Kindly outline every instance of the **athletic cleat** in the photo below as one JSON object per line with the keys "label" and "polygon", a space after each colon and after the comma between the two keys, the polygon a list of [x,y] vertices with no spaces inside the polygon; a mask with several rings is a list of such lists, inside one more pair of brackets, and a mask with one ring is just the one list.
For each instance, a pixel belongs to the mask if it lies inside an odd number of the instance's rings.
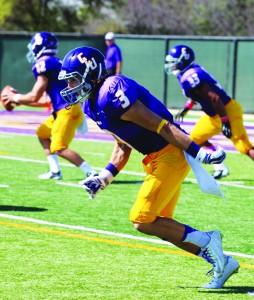
{"label": "athletic cleat", "polygon": [[212,176],[213,176],[214,179],[220,179],[220,178],[228,176],[230,174],[228,169],[225,169],[221,170],[215,170]]}
{"label": "athletic cleat", "polygon": [[[218,289],[222,287],[223,287],[224,283],[228,280],[230,276],[238,272],[238,271],[240,267],[239,263],[232,257],[230,256],[225,256],[225,263],[223,271],[220,277],[217,277],[213,276],[212,281],[202,286],[202,288],[213,289]],[[208,277],[213,271],[213,269],[207,273]]]}
{"label": "athletic cleat", "polygon": [[38,176],[39,179],[44,180],[52,179],[55,180],[60,180],[62,179],[62,175],[61,171],[60,171],[56,173],[52,172],[53,171],[49,171],[45,173]]}
{"label": "athletic cleat", "polygon": [[224,269],[225,263],[225,256],[223,252],[222,245],[222,238],[221,234],[218,230],[214,230],[206,233],[210,236],[210,240],[209,242],[206,246],[201,249],[203,257],[206,257],[207,261],[208,261],[213,264],[214,268],[213,267],[214,275],[216,278],[221,276]]}
{"label": "athletic cleat", "polygon": [[99,174],[94,171],[95,172],[87,172],[86,174],[86,178],[82,179],[84,180],[79,181],[79,183],[77,184],[82,185],[83,185],[86,179],[91,176],[98,176]]}

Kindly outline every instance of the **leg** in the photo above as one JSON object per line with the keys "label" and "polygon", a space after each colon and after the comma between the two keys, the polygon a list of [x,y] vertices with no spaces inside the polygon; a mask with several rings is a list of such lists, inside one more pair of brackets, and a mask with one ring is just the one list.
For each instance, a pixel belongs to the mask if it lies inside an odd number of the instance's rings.
{"label": "leg", "polygon": [[219,231],[204,232],[196,230],[171,219],[161,218],[157,218],[153,223],[134,223],[135,228],[141,232],[149,235],[153,235],[168,241],[180,248],[191,253],[196,255],[201,252],[200,256],[213,265],[212,273],[213,272],[212,281],[202,286],[203,288],[216,289],[221,288],[231,275],[238,272],[240,265],[232,256],[226,256],[223,252],[221,237],[221,235]]}
{"label": "leg", "polygon": [[231,123],[232,136],[231,140],[236,148],[240,153],[248,155],[253,161],[254,159],[254,147],[251,143],[249,139],[248,135],[244,126],[243,117],[243,113],[242,109],[240,105],[237,101],[233,100],[231,100],[229,104],[226,106],[226,110],[229,117],[230,125]]}
{"label": "leg", "polygon": [[[206,116],[202,117],[193,129],[191,135],[191,139],[192,139],[198,144],[203,147],[211,150],[212,151],[216,150],[216,147],[207,140],[203,139],[211,137],[217,134],[221,131],[221,122],[219,118],[215,117],[211,118],[211,117],[204,115]],[[213,165],[214,169],[213,177],[216,179],[221,179],[219,178],[225,177],[229,175],[229,170],[225,164],[221,163],[222,164],[215,164]]]}
{"label": "leg", "polygon": [[74,151],[70,149],[65,149],[67,148],[55,151],[56,154],[61,157],[67,160],[73,164],[78,167],[84,162],[83,158],[77,153]]}
{"label": "leg", "polygon": [[51,140],[48,138],[49,139],[45,139],[39,138],[39,141],[42,146],[42,148],[43,148],[46,155],[47,156],[51,154],[52,154],[50,150],[50,148]]}
{"label": "leg", "polygon": [[47,118],[45,122],[40,125],[37,129],[36,133],[38,137],[39,141],[42,146],[47,157],[48,163],[49,161],[49,166],[50,170],[47,172],[43,174],[39,175],[39,179],[55,179],[57,180],[62,179],[61,171],[60,168],[57,155],[51,152],[50,148],[51,146],[51,138],[52,128],[55,120],[54,119],[53,115],[52,115]]}
{"label": "leg", "polygon": [[[182,182],[189,171],[189,167],[186,162],[183,152],[171,145],[158,152],[151,154],[144,160],[147,164],[147,158],[151,159],[144,168],[147,173],[147,175],[138,194],[137,199],[133,206],[130,214],[130,218],[136,229],[148,235],[152,235],[168,241],[185,250],[193,254],[200,255],[200,252],[204,258],[214,266],[214,276],[217,278],[221,277],[224,271],[226,263],[226,259],[222,249],[221,235],[218,231],[204,232],[200,231],[178,222],[172,218],[173,214],[180,192]],[[223,276],[223,284],[227,280],[226,276]]]}
{"label": "leg", "polygon": [[196,254],[200,252],[200,247],[197,246],[193,244],[184,242],[182,240],[183,237],[185,232],[185,228],[184,224],[182,224],[172,219],[162,218],[157,218],[154,222],[150,223],[134,223],[135,228],[139,231],[145,234],[155,236],[167,241],[175,245],[180,248],[193,254]]}
{"label": "leg", "polygon": [[54,153],[58,155],[67,160],[79,168],[82,172],[88,176],[96,173],[90,165],[76,152],[68,148],[75,135],[77,129],[79,125],[81,125],[83,121],[84,115],[79,104],[73,106],[68,110],[63,109],[57,112],[57,116],[52,129],[52,140],[50,148],[51,153]]}

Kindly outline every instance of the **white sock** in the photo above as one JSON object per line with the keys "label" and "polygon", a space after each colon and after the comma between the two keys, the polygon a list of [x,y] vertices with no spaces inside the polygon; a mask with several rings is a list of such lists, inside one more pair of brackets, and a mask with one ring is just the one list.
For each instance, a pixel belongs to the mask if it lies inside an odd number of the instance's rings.
{"label": "white sock", "polygon": [[80,170],[85,174],[90,173],[94,173],[92,174],[96,173],[96,170],[95,172],[91,166],[90,166],[88,162],[84,161],[79,167]]}
{"label": "white sock", "polygon": [[196,230],[197,231],[193,231],[187,234],[186,238],[182,241],[184,242],[188,242],[196,245],[201,248],[205,247],[209,242],[210,240],[210,236],[205,232],[200,231]]}
{"label": "white sock", "polygon": [[60,170],[60,168],[58,160],[58,156],[55,154],[50,154],[52,155],[48,155],[47,157],[50,167],[50,171],[54,173],[58,173]]}

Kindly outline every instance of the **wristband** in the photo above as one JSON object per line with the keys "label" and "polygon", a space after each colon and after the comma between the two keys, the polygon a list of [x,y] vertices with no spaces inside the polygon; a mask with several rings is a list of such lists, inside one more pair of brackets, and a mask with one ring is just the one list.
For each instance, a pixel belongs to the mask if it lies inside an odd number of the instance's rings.
{"label": "wristband", "polygon": [[195,103],[190,100],[188,100],[185,104],[185,106],[183,107],[190,109],[192,109],[194,107]]}
{"label": "wristband", "polygon": [[162,120],[159,124],[156,130],[156,131],[159,135],[162,128],[168,121],[164,119],[162,119]]}
{"label": "wristband", "polygon": [[110,171],[113,176],[115,177],[119,172],[119,170],[113,165],[115,164],[109,163],[108,164],[105,168],[106,170]]}
{"label": "wristband", "polygon": [[15,103],[19,103],[20,101],[20,95],[22,94],[16,94],[13,96],[13,100]]}
{"label": "wristband", "polygon": [[224,116],[226,117],[221,117],[221,122],[228,122],[229,120],[228,116]]}
{"label": "wristband", "polygon": [[197,158],[196,157],[198,153],[201,148],[200,146],[193,142],[191,142],[191,143],[186,151],[186,152],[192,156],[193,158]]}

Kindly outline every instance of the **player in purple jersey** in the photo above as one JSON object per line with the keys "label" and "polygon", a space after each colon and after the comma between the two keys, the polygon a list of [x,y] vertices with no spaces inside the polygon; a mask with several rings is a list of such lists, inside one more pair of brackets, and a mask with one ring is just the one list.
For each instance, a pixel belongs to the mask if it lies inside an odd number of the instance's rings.
{"label": "player in purple jersey", "polygon": [[[103,54],[96,49],[89,47],[80,47],[71,51],[65,56],[59,78],[67,81],[68,86],[62,90],[61,94],[68,104],[72,105],[78,102],[84,102],[84,110],[97,124],[100,128],[112,134],[116,140],[109,164],[102,170],[98,176],[90,177],[84,181],[84,187],[93,199],[99,191],[104,189],[125,166],[133,148],[144,154],[143,165],[146,175],[130,214],[130,219],[137,230],[148,235],[153,235],[170,242],[183,249],[204,258],[213,265],[214,276],[212,281],[202,287],[207,288],[220,288],[231,275],[238,270],[239,264],[235,259],[223,253],[221,237],[219,230],[207,232],[200,231],[173,219],[174,210],[179,197],[182,183],[189,171],[189,165],[184,157],[193,161],[189,164],[201,167],[199,161],[208,164],[222,162],[224,158],[224,151],[220,150],[209,152],[195,144],[183,130],[173,121],[173,117],[166,107],[145,88],[133,80],[122,75],[109,76],[106,68]],[[207,172],[207,186],[210,180],[215,181]]]}
{"label": "player in purple jersey", "polygon": [[105,42],[107,46],[106,55],[106,65],[109,70],[111,70],[111,74],[114,75],[116,75],[121,74],[122,64],[122,58],[121,51],[119,47],[115,42],[115,36],[113,32],[108,32],[105,36]]}
{"label": "player in purple jersey", "polygon": [[66,103],[62,98],[60,94],[61,90],[66,87],[66,83],[58,80],[58,76],[62,63],[59,58],[55,57],[58,49],[58,42],[57,38],[53,33],[47,32],[41,32],[35,34],[28,45],[29,51],[27,55],[28,62],[33,63],[32,70],[36,81],[31,91],[26,94],[16,94],[8,101],[24,105],[41,106],[38,102],[45,91],[50,97],[53,109],[53,113],[38,128],[36,133],[47,157],[50,169],[47,173],[39,175],[39,179],[53,179],[57,180],[62,179],[62,175],[58,161],[58,156],[66,159],[76,166],[87,176],[97,173],[93,169],[79,154],[67,148],[74,137],[77,128],[84,126],[86,122],[81,106],[78,104],[73,106],[69,109],[66,109]]}
{"label": "player in purple jersey", "polygon": [[[195,125],[190,135],[191,139],[199,145],[209,147],[213,149],[213,145],[208,142],[209,138],[221,132],[232,141],[238,151],[243,154],[247,154],[254,161],[254,148],[249,139],[243,123],[243,114],[241,106],[236,100],[232,99],[211,75],[199,65],[195,61],[195,55],[193,50],[189,47],[185,45],[177,45],[171,49],[166,57],[165,68],[166,73],[176,75],[184,94],[188,98],[184,108],[180,110],[176,116],[177,120],[182,120],[186,114],[196,103],[200,104],[202,109],[205,113]],[[215,168],[214,177],[218,178],[226,176],[229,174],[228,170],[225,165],[221,164]]]}

